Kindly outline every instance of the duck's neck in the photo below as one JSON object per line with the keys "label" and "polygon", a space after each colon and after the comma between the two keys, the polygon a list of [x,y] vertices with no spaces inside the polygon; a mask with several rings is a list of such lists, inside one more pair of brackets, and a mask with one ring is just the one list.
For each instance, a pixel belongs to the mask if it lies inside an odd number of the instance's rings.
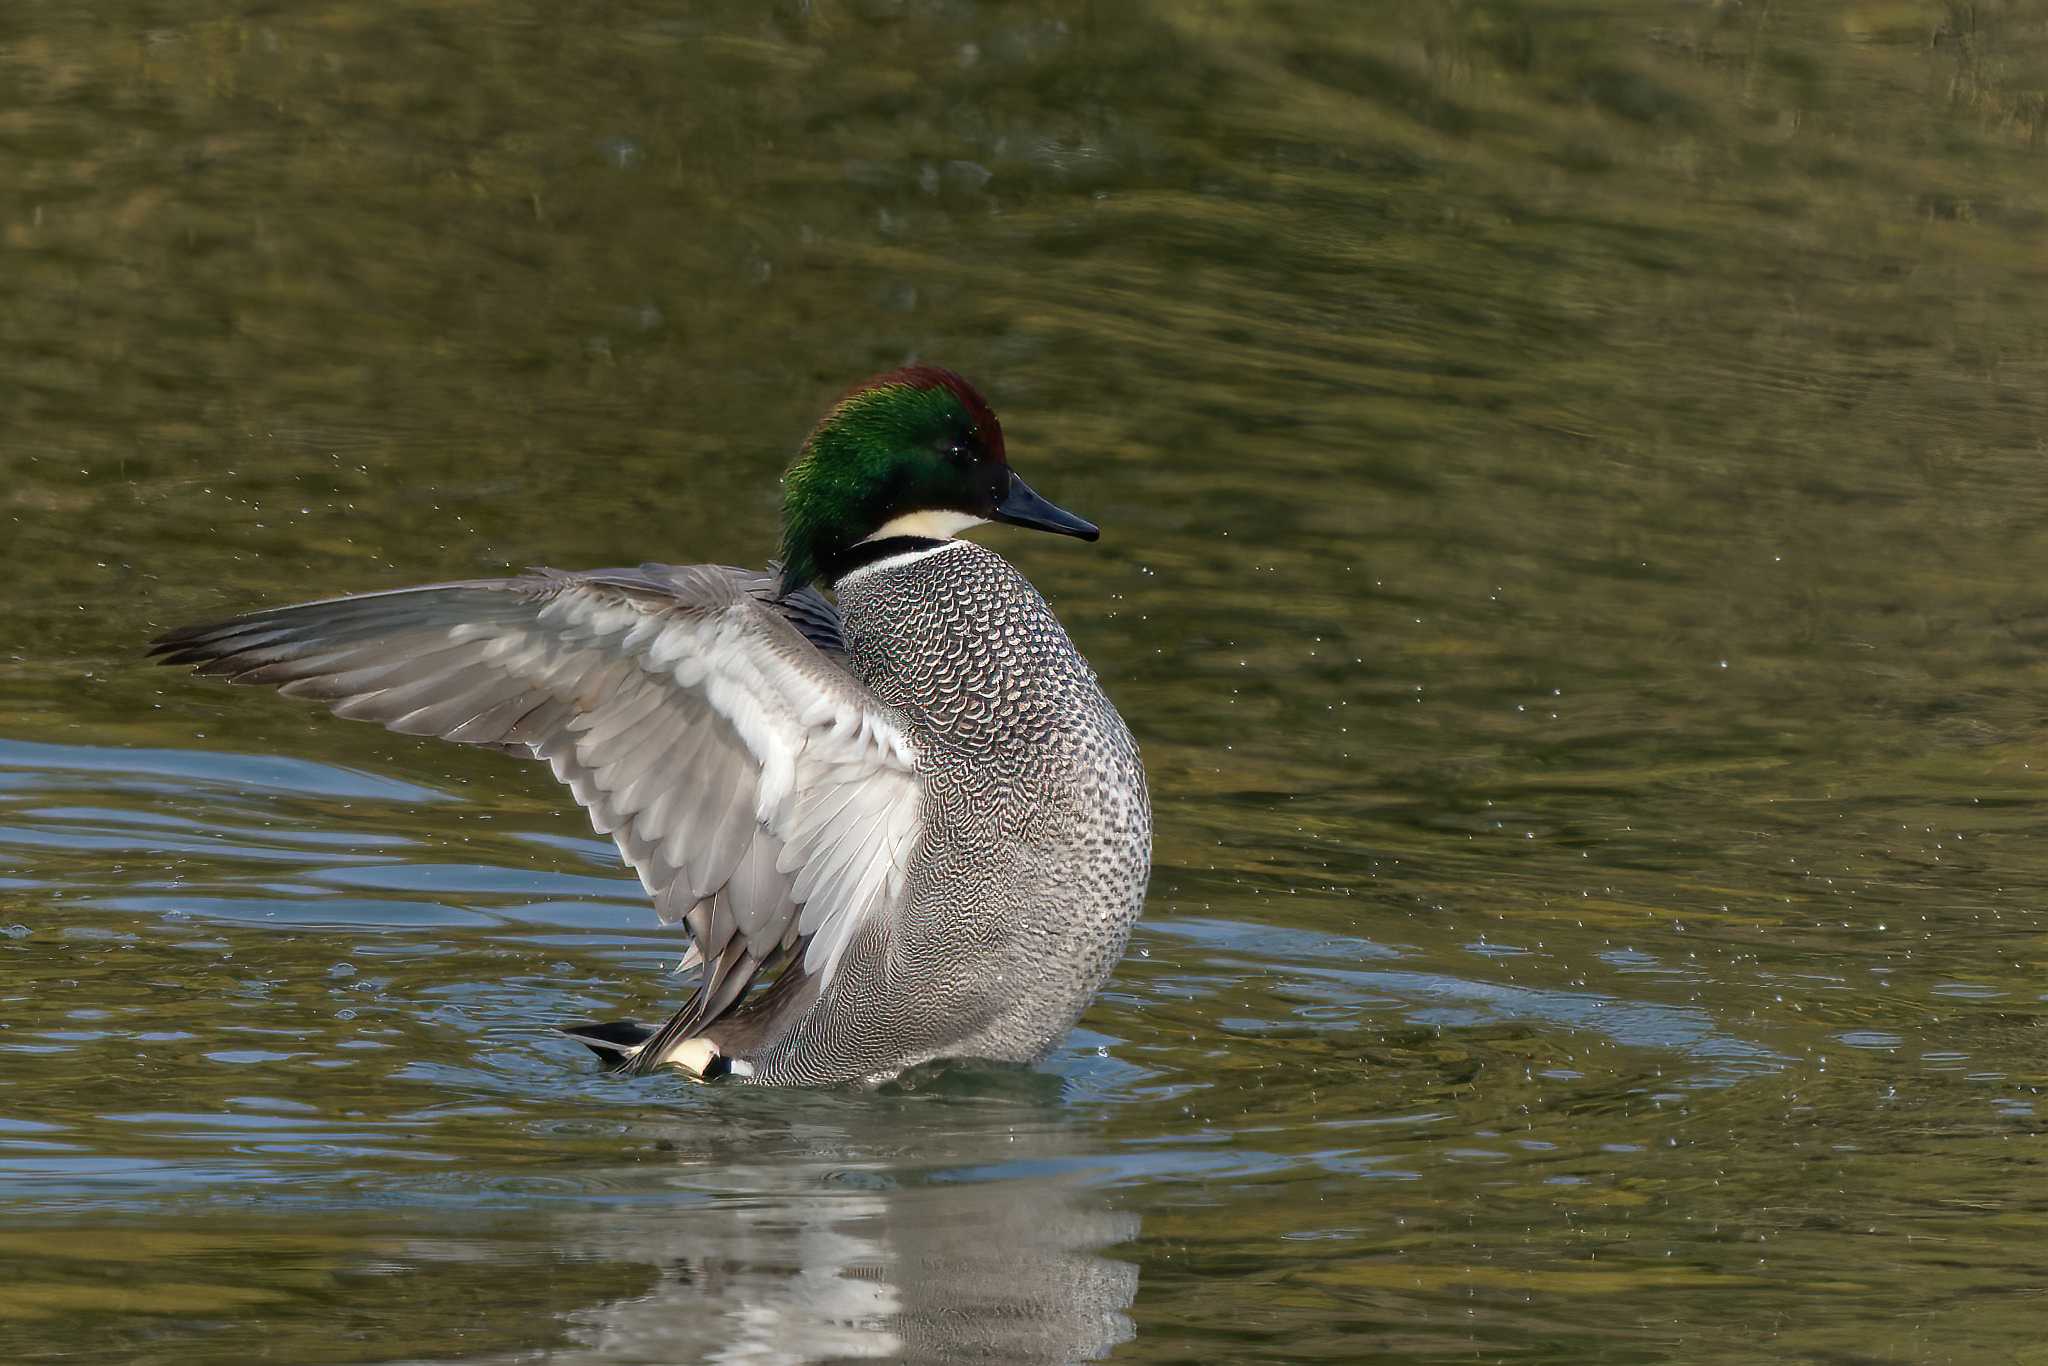
{"label": "duck's neck", "polygon": [[857,573],[865,573],[890,561],[909,559],[944,549],[953,543],[941,537],[871,537],[866,541],[861,541],[825,561],[825,577],[835,589]]}
{"label": "duck's neck", "polygon": [[985,523],[985,519],[951,510],[926,510],[902,514],[885,522],[865,539],[829,557],[823,568],[827,579],[835,586],[850,575],[878,567],[885,562],[908,561],[955,544],[958,533]]}

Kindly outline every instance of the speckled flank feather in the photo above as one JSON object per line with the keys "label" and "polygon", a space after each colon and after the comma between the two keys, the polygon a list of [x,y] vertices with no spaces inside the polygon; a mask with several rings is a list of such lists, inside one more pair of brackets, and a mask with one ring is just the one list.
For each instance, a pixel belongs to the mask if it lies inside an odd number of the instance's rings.
{"label": "speckled flank feather", "polygon": [[762,1079],[817,1082],[847,1075],[884,1076],[921,1061],[952,1055],[1023,1061],[1039,1058],[1069,1027],[1118,962],[1141,906],[1149,870],[1151,822],[1145,779],[1134,740],[1036,588],[998,555],[972,542],[954,542],[922,557],[852,575],[838,589],[851,666],[879,701],[903,718],[918,756],[926,837],[911,862],[903,900],[892,914],[857,933],[834,981],[798,1027],[754,1058]]}

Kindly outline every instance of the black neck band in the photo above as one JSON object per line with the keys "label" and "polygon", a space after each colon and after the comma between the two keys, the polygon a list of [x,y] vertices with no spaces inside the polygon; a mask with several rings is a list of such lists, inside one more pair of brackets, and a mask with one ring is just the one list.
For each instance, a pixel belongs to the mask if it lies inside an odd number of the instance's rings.
{"label": "black neck band", "polygon": [[945,544],[944,540],[918,536],[901,535],[860,542],[827,559],[823,567],[828,581],[835,584],[847,574],[891,556],[920,550],[935,549]]}

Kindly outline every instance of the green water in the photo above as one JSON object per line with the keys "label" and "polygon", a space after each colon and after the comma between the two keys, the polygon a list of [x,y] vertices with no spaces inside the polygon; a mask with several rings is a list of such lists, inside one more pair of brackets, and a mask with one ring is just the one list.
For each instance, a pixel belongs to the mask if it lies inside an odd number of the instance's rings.
{"label": "green water", "polygon": [[[436,3],[14,0],[0,18],[0,1359],[75,1362],[988,1361],[2041,1362],[2048,1289],[2048,586],[2048,6],[2040,3],[1307,3]],[[755,1092],[599,1076],[553,1021],[662,1012],[679,946],[539,767],[405,739],[142,664],[153,629],[255,605],[545,564],[764,560],[773,550],[778,471],[826,400],[852,380],[915,355],[974,375],[1005,419],[1012,459],[1044,494],[1105,526],[1100,545],[982,532],[1046,589],[1145,747],[1159,828],[1148,915],[1110,989],[1038,1074],[949,1073],[876,1094]]]}

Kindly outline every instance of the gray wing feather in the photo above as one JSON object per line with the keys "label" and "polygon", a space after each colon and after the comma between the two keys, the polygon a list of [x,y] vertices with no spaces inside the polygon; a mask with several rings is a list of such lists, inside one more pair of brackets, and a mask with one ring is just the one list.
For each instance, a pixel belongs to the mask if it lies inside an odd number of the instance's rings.
{"label": "gray wing feather", "polygon": [[920,837],[922,795],[906,730],[843,666],[838,613],[812,589],[777,598],[776,575],[716,566],[647,566],[573,574],[540,569],[518,578],[457,583],[303,604],[164,634],[151,647],[162,661],[324,702],[338,714],[401,731],[510,750],[543,759],[641,877],[663,922],[686,924],[706,969],[695,998],[663,1034],[674,1038],[723,1014],[757,975],[801,953],[805,973],[828,974],[861,922],[899,894],[912,843]]}

